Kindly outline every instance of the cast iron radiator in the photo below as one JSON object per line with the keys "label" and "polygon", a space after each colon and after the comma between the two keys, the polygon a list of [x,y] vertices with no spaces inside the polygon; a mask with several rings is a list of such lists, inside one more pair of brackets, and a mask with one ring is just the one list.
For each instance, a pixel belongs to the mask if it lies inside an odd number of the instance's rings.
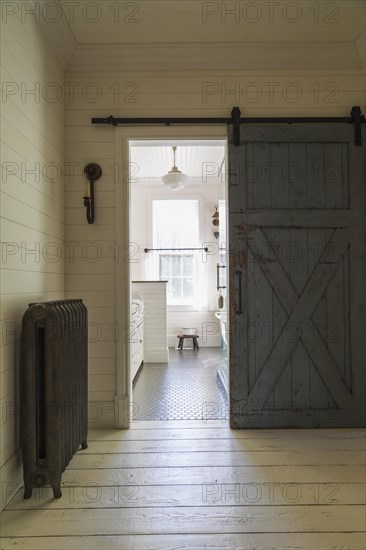
{"label": "cast iron radiator", "polygon": [[24,498],[30,498],[34,487],[50,485],[56,498],[61,497],[61,476],[73,455],[81,445],[83,449],[87,448],[87,375],[87,309],[80,299],[32,303],[24,314],[22,322],[21,357],[22,427],[24,483],[25,487]]}

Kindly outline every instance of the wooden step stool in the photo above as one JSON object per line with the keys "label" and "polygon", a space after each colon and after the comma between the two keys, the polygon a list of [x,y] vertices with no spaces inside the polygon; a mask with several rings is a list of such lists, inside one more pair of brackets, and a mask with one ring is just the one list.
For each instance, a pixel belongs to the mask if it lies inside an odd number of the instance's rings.
{"label": "wooden step stool", "polygon": [[179,350],[183,350],[183,346],[184,340],[185,338],[189,338],[193,340],[193,349],[198,351],[199,347],[197,339],[200,337],[197,334],[193,335],[188,335],[182,334],[176,336],[179,338],[178,347]]}

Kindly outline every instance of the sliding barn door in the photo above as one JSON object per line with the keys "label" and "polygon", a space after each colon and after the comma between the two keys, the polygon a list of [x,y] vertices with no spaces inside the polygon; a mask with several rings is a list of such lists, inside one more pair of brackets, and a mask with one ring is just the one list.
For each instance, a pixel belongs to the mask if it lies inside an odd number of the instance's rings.
{"label": "sliding barn door", "polygon": [[242,124],[240,146],[229,145],[229,211],[230,335],[230,354],[231,426],[239,428],[278,427],[340,427],[365,425],[365,357],[366,353],[365,294],[365,132],[362,146],[354,145],[354,128],[347,124],[271,124]]}

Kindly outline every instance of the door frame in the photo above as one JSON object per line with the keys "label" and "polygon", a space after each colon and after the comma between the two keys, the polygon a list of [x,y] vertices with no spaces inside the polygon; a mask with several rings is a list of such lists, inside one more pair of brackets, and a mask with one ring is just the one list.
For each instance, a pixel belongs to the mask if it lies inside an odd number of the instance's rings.
{"label": "door frame", "polygon": [[[129,155],[129,141],[150,140],[225,140],[228,144],[228,134],[227,127],[222,125],[212,126],[201,126],[161,127],[141,126],[139,127],[115,127],[115,178],[116,190],[115,194],[116,202],[115,223],[116,227],[115,238],[115,243],[118,248],[118,255],[116,259],[116,289],[115,293],[116,301],[116,326],[117,330],[116,347],[116,393],[114,403],[114,427],[122,429],[129,428],[134,414],[134,407],[132,389],[132,380],[130,374],[130,348],[128,337],[130,324],[131,282],[130,263],[125,259],[128,255],[131,232],[130,216],[131,208],[131,196],[129,172],[128,168],[130,160]],[[230,377],[230,362],[228,362],[229,370]]]}

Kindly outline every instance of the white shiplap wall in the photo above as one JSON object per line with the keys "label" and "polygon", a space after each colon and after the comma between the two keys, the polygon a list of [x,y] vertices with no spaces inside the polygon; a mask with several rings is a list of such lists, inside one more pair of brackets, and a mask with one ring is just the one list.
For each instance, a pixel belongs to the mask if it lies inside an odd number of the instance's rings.
{"label": "white shiplap wall", "polygon": [[[289,70],[198,72],[192,71],[126,73],[122,72],[68,72],[66,80],[73,87],[74,93],[68,95],[66,107],[66,159],[75,163],[75,177],[66,183],[66,240],[75,242],[75,260],[66,262],[66,285],[68,297],[82,296],[89,308],[91,320],[97,324],[95,340],[89,344],[90,363],[89,394],[98,421],[105,425],[113,425],[113,401],[116,391],[116,338],[123,338],[123,328],[115,325],[115,270],[118,261],[129,261],[130,249],[123,235],[115,236],[115,194],[118,178],[115,174],[126,175],[126,167],[117,165],[115,154],[115,130],[110,126],[91,125],[91,117],[105,117],[112,113],[115,117],[212,116],[227,117],[235,103],[249,116],[348,116],[351,106],[359,104],[364,105],[364,79],[357,69],[342,76],[331,70],[313,71],[312,70]],[[100,163],[103,169],[102,179],[96,183],[96,224],[87,226],[83,204],[83,183],[82,168],[91,161]],[[255,87],[263,92],[257,100],[252,99]],[[169,323],[180,326],[178,319],[171,317]],[[271,93],[270,82],[275,83],[275,94]],[[297,88],[299,92],[296,101],[294,94]],[[83,52],[87,57],[93,50]],[[203,320],[197,318],[195,326]],[[248,84],[255,82],[254,88]]]}
{"label": "white shiplap wall", "polygon": [[[41,27],[32,16],[24,17],[20,12],[11,16],[3,15],[1,27],[1,67],[2,89],[1,126],[1,156],[2,168],[1,191],[1,242],[2,250],[1,293],[1,422],[0,426],[1,456],[1,506],[4,506],[22,477],[20,449],[20,367],[19,363],[21,318],[29,302],[64,298],[64,184],[63,180],[64,162],[64,121],[65,111],[63,94],[64,68],[61,60],[63,52],[56,56]],[[52,33],[55,40],[57,34],[65,32],[61,24],[53,26]]]}

